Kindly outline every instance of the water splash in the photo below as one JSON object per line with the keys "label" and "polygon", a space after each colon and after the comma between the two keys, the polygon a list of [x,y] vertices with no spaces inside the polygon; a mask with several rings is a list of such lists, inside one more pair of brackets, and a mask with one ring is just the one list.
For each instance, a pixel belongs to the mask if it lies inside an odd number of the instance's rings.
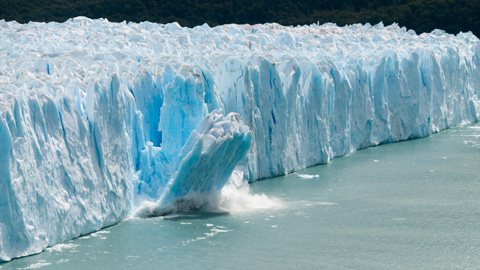
{"label": "water splash", "polygon": [[243,171],[235,170],[232,174],[227,184],[220,190],[212,190],[205,192],[197,192],[193,191],[184,196],[179,197],[166,205],[162,205],[155,201],[150,201],[146,200],[141,202],[136,208],[134,215],[140,217],[149,217],[169,215],[188,212],[197,210],[204,212],[223,212],[234,213],[251,211],[269,209],[277,209],[283,207],[283,204],[279,198],[269,197],[265,194],[252,194],[249,184],[244,180]]}
{"label": "water splash", "polygon": [[269,197],[265,194],[252,194],[249,184],[243,181],[239,187],[237,184],[231,183],[225,186],[222,190],[221,199],[218,205],[218,209],[228,212],[232,213],[253,211],[258,210],[271,209],[275,209],[282,208],[283,204],[280,199],[273,197]]}

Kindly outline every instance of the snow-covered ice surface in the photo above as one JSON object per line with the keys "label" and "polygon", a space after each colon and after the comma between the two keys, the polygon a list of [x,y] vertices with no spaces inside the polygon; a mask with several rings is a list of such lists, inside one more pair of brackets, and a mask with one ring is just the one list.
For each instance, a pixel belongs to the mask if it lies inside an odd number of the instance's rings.
{"label": "snow-covered ice surface", "polygon": [[204,25],[189,29],[176,24],[118,23],[79,17],[63,23],[21,23],[0,21],[0,261],[40,252],[47,247],[115,223],[135,212],[140,215],[156,215],[190,207],[198,207],[221,189],[233,173],[248,181],[280,175],[314,165],[368,146],[426,136],[446,128],[479,120],[480,112],[478,93],[480,86],[480,42],[472,33],[463,33],[453,36],[440,31],[419,35],[395,25],[355,25],[341,28],[331,24],[296,27],[284,27],[276,24],[256,25],[226,25],[213,28]]}

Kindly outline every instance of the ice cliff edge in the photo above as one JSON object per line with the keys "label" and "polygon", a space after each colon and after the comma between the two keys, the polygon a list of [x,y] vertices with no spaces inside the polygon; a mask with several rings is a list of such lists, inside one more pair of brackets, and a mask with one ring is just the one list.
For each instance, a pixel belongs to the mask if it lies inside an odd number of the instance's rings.
{"label": "ice cliff edge", "polygon": [[233,170],[241,171],[247,181],[279,175],[311,166],[368,146],[420,137],[460,124],[478,121],[480,110],[478,91],[480,87],[480,41],[470,33],[461,33],[455,36],[440,31],[419,35],[395,25],[354,25],[342,28],[331,24],[291,27],[276,25],[226,25],[213,28],[205,25],[189,29],[176,24],[118,23],[79,17],[63,23],[21,23],[0,21],[0,194],[0,261],[36,253],[51,245],[88,233],[118,222],[136,210],[139,215],[156,215],[192,206],[185,203],[192,194],[210,193],[222,188]]}

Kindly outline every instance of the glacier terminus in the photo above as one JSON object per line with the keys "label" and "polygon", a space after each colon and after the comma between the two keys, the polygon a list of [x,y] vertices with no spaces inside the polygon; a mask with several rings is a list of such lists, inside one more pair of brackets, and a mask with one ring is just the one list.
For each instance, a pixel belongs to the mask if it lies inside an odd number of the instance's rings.
{"label": "glacier terminus", "polygon": [[397,25],[353,25],[342,27],[331,24],[290,27],[273,24],[182,27],[178,24],[120,23],[77,17],[62,23],[20,23],[0,21],[0,262],[40,252],[49,246],[110,226],[132,215],[155,216],[202,207],[230,181],[252,181],[294,172],[370,146],[423,137],[448,128],[478,121],[480,114],[480,40],[471,33],[448,34],[441,30],[419,35]]}

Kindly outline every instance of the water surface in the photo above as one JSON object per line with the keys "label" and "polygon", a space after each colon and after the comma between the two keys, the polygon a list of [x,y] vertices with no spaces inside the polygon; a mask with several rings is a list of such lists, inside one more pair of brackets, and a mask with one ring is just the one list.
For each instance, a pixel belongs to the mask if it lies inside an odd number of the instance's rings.
{"label": "water surface", "polygon": [[478,171],[480,163],[480,124],[445,131],[427,138],[374,147],[334,160],[329,164],[306,169],[301,174],[319,175],[318,179],[301,179],[295,174],[257,182],[249,186],[253,194],[263,194],[281,200],[283,207],[230,213],[193,213],[165,218],[131,219],[99,232],[55,246],[40,254],[0,264],[0,269],[264,269],[480,269],[480,234],[478,228],[480,217],[480,179]]}

